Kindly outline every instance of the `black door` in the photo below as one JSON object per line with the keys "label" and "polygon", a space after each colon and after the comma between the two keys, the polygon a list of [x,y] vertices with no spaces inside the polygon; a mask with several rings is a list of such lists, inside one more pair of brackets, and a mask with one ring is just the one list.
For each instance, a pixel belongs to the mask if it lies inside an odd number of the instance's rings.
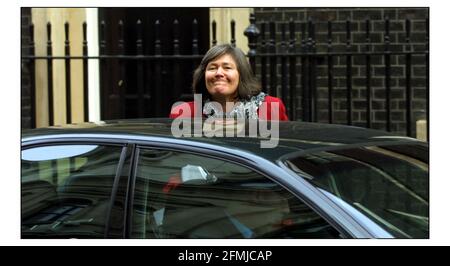
{"label": "black door", "polygon": [[[193,46],[198,45],[198,54],[203,54],[209,49],[209,8],[191,8],[187,7],[177,8],[134,8],[99,8],[99,26],[104,20],[105,30],[100,26],[100,54],[115,55],[124,54],[133,57],[138,53],[137,32],[137,21],[141,20],[142,34],[142,51],[144,55],[154,55],[157,51],[156,35],[157,27],[155,21],[159,20],[159,35],[161,52],[162,56],[160,60],[148,59],[144,60],[133,58],[120,59],[113,57],[101,61],[100,78],[101,102],[101,119],[141,118],[146,117],[168,117],[171,105],[183,95],[191,93],[192,74],[195,66],[199,63],[199,59],[168,59],[174,52],[174,19],[178,20],[179,34],[179,54],[184,55],[193,55]],[[194,18],[197,22],[197,41],[194,41],[193,24]],[[119,27],[119,21],[123,21],[123,35]],[[120,45],[123,36],[123,46]]]}

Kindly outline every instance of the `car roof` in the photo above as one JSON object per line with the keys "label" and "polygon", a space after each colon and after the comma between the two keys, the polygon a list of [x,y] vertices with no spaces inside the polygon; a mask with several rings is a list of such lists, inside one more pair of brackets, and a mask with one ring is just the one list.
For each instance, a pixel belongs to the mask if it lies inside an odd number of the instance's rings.
{"label": "car roof", "polygon": [[[255,154],[270,160],[275,161],[281,157],[293,153],[313,151],[319,149],[364,145],[375,145],[383,143],[409,142],[418,140],[406,137],[398,136],[382,131],[358,127],[332,124],[312,123],[295,121],[279,122],[279,141],[276,148],[261,148],[261,141],[267,141],[271,138],[257,137],[209,137],[205,136],[197,137],[182,137],[183,140],[194,142],[200,142],[221,147],[225,147]],[[81,135],[86,134],[92,136],[98,135],[102,137],[107,136],[120,138],[147,137],[157,137],[165,139],[176,139],[171,132],[172,119],[164,118],[150,118],[148,119],[137,119],[115,120],[80,123],[27,130],[22,130],[22,141],[37,139],[54,135],[60,137],[64,135]]]}

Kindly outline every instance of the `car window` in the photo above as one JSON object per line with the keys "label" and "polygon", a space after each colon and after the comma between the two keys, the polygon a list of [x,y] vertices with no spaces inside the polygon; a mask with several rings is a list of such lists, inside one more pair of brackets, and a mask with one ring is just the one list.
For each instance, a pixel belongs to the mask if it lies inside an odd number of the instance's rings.
{"label": "car window", "polygon": [[122,148],[96,145],[56,145],[30,148],[22,150],[21,171],[22,169],[21,186],[22,200],[21,204],[22,222],[22,238],[104,238],[106,219],[109,206],[112,188]]}
{"label": "car window", "polygon": [[372,146],[324,151],[305,154],[289,159],[286,163],[289,167],[314,185],[325,191],[328,197],[337,202],[341,199],[348,204],[342,205],[353,213],[357,212],[382,227],[393,236],[400,238],[429,238],[429,186],[428,163],[428,147],[421,145],[409,144]]}
{"label": "car window", "polygon": [[132,237],[137,238],[295,238],[334,238],[339,236],[336,230],[316,213],[296,197],[279,185],[262,175],[245,167],[225,161],[187,153],[159,150],[141,149],[138,153],[138,167],[136,173],[135,193],[133,206]]}

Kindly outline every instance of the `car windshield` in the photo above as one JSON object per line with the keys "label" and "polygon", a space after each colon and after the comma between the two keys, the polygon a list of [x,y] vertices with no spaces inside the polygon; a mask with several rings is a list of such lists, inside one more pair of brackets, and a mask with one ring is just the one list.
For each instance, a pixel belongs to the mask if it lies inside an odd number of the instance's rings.
{"label": "car windshield", "polygon": [[[351,214],[356,211],[386,230],[392,236],[400,238],[429,238],[429,193],[428,146],[421,144],[391,145],[369,146],[313,152],[296,156],[284,161],[289,168],[321,190],[326,191],[325,195],[336,202],[343,201],[347,204],[338,204],[343,208],[347,208]],[[360,214],[354,217],[363,222]]]}

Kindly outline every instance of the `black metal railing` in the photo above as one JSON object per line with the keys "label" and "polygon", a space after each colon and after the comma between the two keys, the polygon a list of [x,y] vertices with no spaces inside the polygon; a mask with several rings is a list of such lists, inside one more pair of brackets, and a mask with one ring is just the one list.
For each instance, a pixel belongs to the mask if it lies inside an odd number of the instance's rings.
{"label": "black metal railing", "polygon": [[[363,125],[369,128],[373,127],[372,114],[374,110],[373,87],[373,58],[382,56],[384,67],[384,98],[385,129],[391,132],[391,88],[392,56],[403,56],[405,71],[405,111],[406,135],[412,136],[413,119],[412,92],[412,73],[413,59],[418,56],[424,56],[423,64],[426,69],[426,117],[429,122],[429,87],[428,18],[426,22],[425,50],[419,51],[411,49],[411,23],[407,18],[404,22],[405,28],[404,50],[391,50],[390,21],[387,17],[384,21],[384,49],[374,49],[374,45],[371,41],[370,20],[365,20],[365,42],[356,49],[352,42],[351,20],[347,20],[345,26],[345,47],[333,43],[333,21],[326,21],[326,39],[324,43],[318,43],[316,39],[316,24],[310,19],[301,23],[291,21],[277,25],[273,21],[256,23],[256,17],[251,13],[249,26],[244,33],[248,40],[249,51],[248,57],[255,74],[260,78],[264,92],[280,97],[286,103],[291,120],[319,121],[319,112],[327,111],[326,123],[340,123],[336,113],[336,80],[345,82],[345,97],[339,101],[345,103],[345,122],[351,126],[355,121],[354,113],[353,58],[358,57],[364,58],[365,71],[357,76],[365,78],[365,107],[366,117]],[[83,60],[84,120],[88,121],[89,108],[88,87],[88,60],[99,60],[100,80],[101,85],[108,77],[107,70],[113,62],[117,62],[120,82],[110,89],[101,88],[101,96],[103,100],[109,97],[113,103],[114,117],[124,118],[126,113],[127,83],[125,75],[129,61],[136,64],[136,93],[137,117],[166,116],[171,101],[187,91],[182,91],[178,77],[181,63],[186,62],[192,65],[192,70],[196,67],[203,55],[199,54],[198,35],[198,24],[195,19],[192,23],[191,54],[180,54],[179,23],[176,19],[172,25],[173,29],[172,54],[161,54],[162,43],[159,34],[162,29],[160,21],[155,21],[154,26],[155,37],[153,45],[154,54],[144,54],[144,45],[142,23],[138,19],[136,26],[135,56],[126,54],[124,48],[124,24],[121,20],[118,25],[107,25],[104,21],[100,22],[99,56],[88,56],[87,25],[83,22],[83,55],[70,55],[69,24],[65,23],[65,56],[52,55],[51,23],[47,23],[47,56],[36,56],[33,24],[31,28],[31,41],[29,45],[29,55],[23,55],[21,59],[29,63],[31,87],[32,128],[36,126],[35,111],[35,61],[40,60],[47,60],[49,125],[54,125],[52,68],[54,60],[64,60],[66,69],[66,119],[69,124],[72,120],[71,105],[71,62],[75,60]],[[106,30],[118,29],[119,34],[117,54],[107,54]],[[319,104],[319,89],[324,89],[316,83],[323,73],[318,73],[318,65],[325,66],[326,91],[326,105]],[[230,24],[231,30],[230,43],[236,46],[235,25],[234,19]],[[345,60],[345,75],[339,75],[336,62]],[[216,22],[212,21],[212,45],[216,45]],[[172,72],[169,86],[162,77],[168,71]],[[102,120],[105,116],[105,109],[111,106],[101,106]],[[147,81],[149,74],[152,78],[149,85]]]}
{"label": "black metal railing", "polygon": [[[365,43],[355,46],[352,42],[351,22],[347,19],[345,29],[345,46],[335,51],[332,39],[332,21],[327,21],[327,33],[326,42],[321,45],[321,52],[317,48],[315,24],[311,20],[298,24],[291,21],[283,23],[276,29],[275,22],[261,22],[259,35],[260,41],[257,49],[250,47],[249,57],[251,62],[256,62],[259,67],[254,69],[261,78],[262,86],[267,93],[280,97],[287,104],[291,120],[318,121],[318,86],[316,82],[319,75],[317,71],[318,60],[326,67],[327,91],[327,123],[334,123],[339,122],[334,115],[335,86],[333,81],[338,77],[334,69],[337,58],[345,59],[345,75],[338,78],[345,82],[345,98],[340,101],[345,102],[346,116],[345,122],[351,126],[355,122],[353,106],[354,100],[354,77],[352,61],[356,57],[364,58],[365,71],[357,76],[365,79],[365,107],[366,118],[364,122],[357,124],[369,128],[373,127],[373,93],[372,82],[373,74],[372,59],[376,57],[383,57],[384,67],[384,97],[385,131],[392,131],[391,103],[392,93],[392,57],[404,57],[405,79],[404,91],[406,135],[413,136],[412,76],[411,69],[413,65],[412,58],[425,57],[420,64],[426,68],[426,117],[429,122],[429,92],[428,83],[429,75],[428,71],[429,67],[428,37],[424,41],[426,49],[413,51],[411,43],[411,22],[408,18],[404,21],[405,25],[404,40],[399,40],[404,46],[403,50],[391,49],[390,19],[384,18],[384,33],[383,50],[373,48],[376,44],[371,42],[370,19],[365,19]],[[251,18],[250,28],[256,33],[258,29]],[[301,27],[301,41],[296,40],[298,26]],[[274,40],[277,32],[281,35],[278,44]],[[426,36],[428,36],[428,19],[426,20]],[[298,76],[300,72],[300,85],[297,85]],[[300,97],[301,107],[296,106]],[[289,40],[285,39],[289,28]],[[298,110],[302,111],[300,117]]]}

